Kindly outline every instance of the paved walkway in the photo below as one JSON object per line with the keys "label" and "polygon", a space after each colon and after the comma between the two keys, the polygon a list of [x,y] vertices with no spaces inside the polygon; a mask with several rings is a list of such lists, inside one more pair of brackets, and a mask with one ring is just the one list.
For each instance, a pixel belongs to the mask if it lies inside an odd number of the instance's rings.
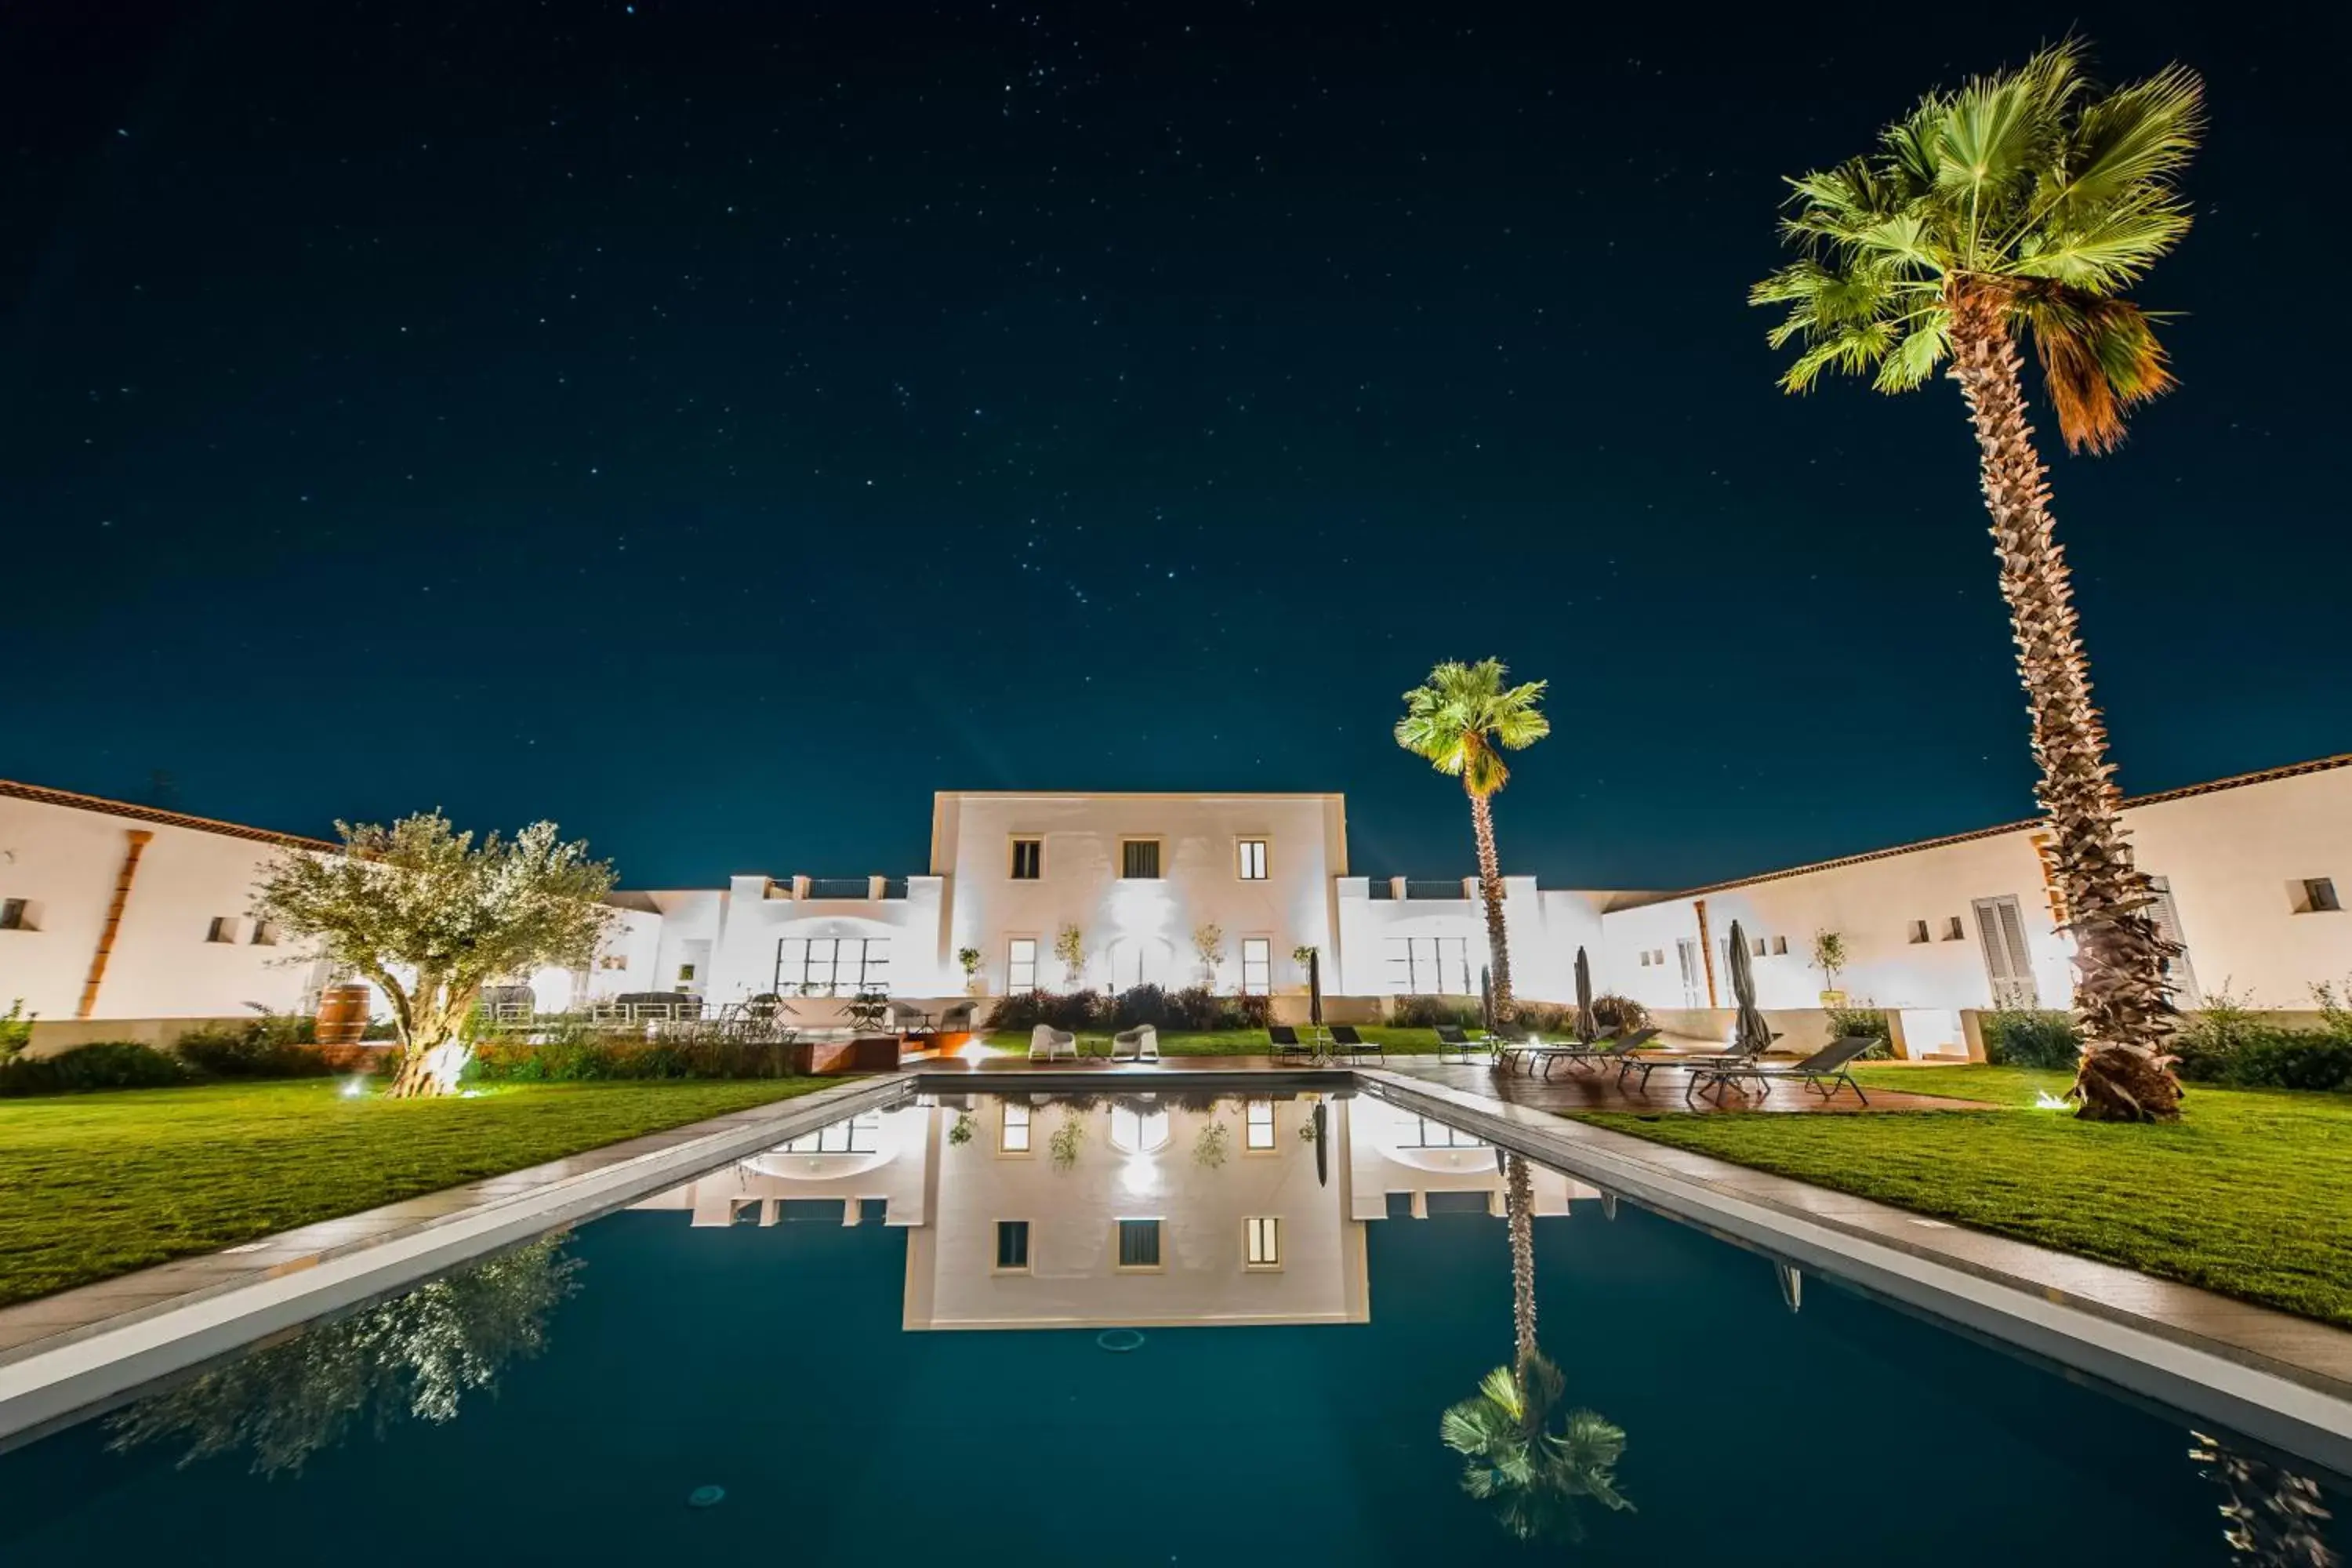
{"label": "paved walkway", "polygon": [[1024,1054],[909,1059],[908,1070],[1005,1076],[1042,1073],[1129,1077],[1153,1074],[1281,1072],[1292,1074],[1360,1066],[1391,1070],[1514,1104],[1552,1112],[1588,1111],[1736,1113],[1866,1113],[1886,1111],[1945,1111],[1994,1109],[1980,1102],[1870,1087],[1866,1106],[1849,1089],[1827,1099],[1800,1084],[1778,1083],[1768,1096],[1752,1091],[1685,1099],[1687,1070],[1669,1066],[1653,1072],[1645,1088],[1636,1077],[1621,1086],[1615,1070],[1580,1070],[1562,1062],[1549,1076],[1497,1072],[1487,1062],[1442,1063],[1435,1055],[1401,1054],[1315,1064],[1301,1057],[1171,1055],[1150,1064],[1088,1056],[1077,1061],[1032,1062]]}

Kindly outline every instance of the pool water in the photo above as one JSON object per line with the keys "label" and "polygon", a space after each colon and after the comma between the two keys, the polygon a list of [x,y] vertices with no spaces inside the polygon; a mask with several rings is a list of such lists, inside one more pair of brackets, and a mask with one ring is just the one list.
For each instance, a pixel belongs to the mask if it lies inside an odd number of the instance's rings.
{"label": "pool water", "polygon": [[1793,1287],[1768,1258],[1538,1170],[1532,1184],[1537,1332],[1564,1386],[1546,1428],[1601,1436],[1531,1488],[1507,1464],[1482,1468],[1500,1495],[1475,1498],[1440,1419],[1514,1356],[1512,1257],[1496,1152],[1371,1100],[1244,1101],[971,1101],[867,1116],[247,1354],[0,1457],[0,1563],[473,1565],[549,1563],[1512,1563],[1577,1559],[1596,1563],[2330,1563],[2343,1550],[2343,1483],[2023,1360],[1812,1277]]}

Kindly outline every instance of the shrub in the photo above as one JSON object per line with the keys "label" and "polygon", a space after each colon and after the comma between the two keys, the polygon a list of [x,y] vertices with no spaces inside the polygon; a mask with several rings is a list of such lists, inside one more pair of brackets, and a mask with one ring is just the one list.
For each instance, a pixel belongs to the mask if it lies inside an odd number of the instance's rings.
{"label": "shrub", "polygon": [[1651,1026],[1653,1018],[1649,1009],[1640,1002],[1612,992],[1595,998],[1592,1005],[1596,1020],[1603,1029],[1635,1030]]}
{"label": "shrub", "polygon": [[1989,1015],[1982,1021],[1981,1030],[1988,1064],[2031,1068],[2072,1068],[2080,1054],[2080,1038],[2071,1014],[2054,1010],[2004,1009]]}
{"label": "shrub", "polygon": [[176,1058],[136,1042],[96,1042],[46,1058],[19,1058],[0,1065],[0,1096],[13,1097],[107,1089],[164,1087],[184,1083],[191,1074]]}
{"label": "shrub", "polygon": [[1874,1037],[1879,1043],[1863,1053],[1863,1060],[1889,1059],[1894,1056],[1891,1026],[1884,1010],[1869,1007],[1842,1007],[1829,1010],[1829,1039],[1832,1041],[1845,1037],[1866,1035]]}
{"label": "shrub", "polygon": [[1575,1006],[1540,1002],[1515,1002],[1509,1021],[1515,1029],[1550,1035],[1573,1034],[1577,1021]]}
{"label": "shrub", "polygon": [[2175,1040],[2179,1076],[2186,1080],[2237,1087],[2331,1090],[2352,1087],[2352,1018],[2337,1002],[2331,987],[2313,987],[2323,1011],[2324,1026],[2318,1030],[2294,1030],[2267,1021],[2225,991],[2192,1015]]}
{"label": "shrub", "polygon": [[310,1043],[315,1037],[315,1020],[289,1015],[265,1014],[260,1018],[239,1024],[221,1023],[181,1035],[172,1048],[187,1064],[207,1076],[252,1079],[326,1076],[336,1070],[326,1056]]}
{"label": "shrub", "polygon": [[584,1028],[558,1030],[538,1043],[508,1036],[488,1039],[478,1045],[467,1072],[482,1081],[549,1082],[662,1079],[735,1079],[792,1077],[807,1071],[809,1047],[776,1039],[750,1039],[738,1033],[682,1027],[666,1030],[651,1040],[632,1035],[606,1035]]}
{"label": "shrub", "polygon": [[15,1000],[5,1014],[0,1016],[0,1065],[13,1059],[30,1044],[33,1019],[24,1015],[22,999]]}
{"label": "shrub", "polygon": [[[1158,1027],[1176,1027],[1171,1003],[1174,999],[1160,985],[1146,984],[1138,985],[1119,994],[1113,999],[1111,1022],[1120,1028],[1129,1028],[1147,1024]],[[1204,998],[1209,995],[1204,987],[1193,987],[1193,991]],[[1208,1026],[1188,1021],[1181,1026],[1197,1028]],[[1190,1008],[1196,1014],[1208,1012],[1205,1007]],[[1185,997],[1189,994],[1181,992],[1175,996]]]}
{"label": "shrub", "polygon": [[1475,1028],[1481,1025],[1480,1008],[1475,1001],[1434,995],[1410,995],[1396,998],[1391,1010],[1390,1022],[1396,1026],[1431,1027],[1444,1024]]}
{"label": "shrub", "polygon": [[1027,1030],[1042,1024],[1066,1030],[1093,1028],[1111,1016],[1111,1006],[1101,994],[1090,989],[1059,994],[1038,990],[1004,997],[992,1013],[988,1026],[993,1029]]}

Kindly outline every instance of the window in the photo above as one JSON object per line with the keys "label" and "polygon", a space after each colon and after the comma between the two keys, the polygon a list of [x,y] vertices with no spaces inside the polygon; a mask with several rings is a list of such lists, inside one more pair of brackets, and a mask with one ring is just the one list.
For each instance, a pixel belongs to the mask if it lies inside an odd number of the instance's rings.
{"label": "window", "polygon": [[782,1146],[783,1152],[801,1154],[867,1153],[877,1152],[879,1112],[866,1112],[789,1141]]}
{"label": "window", "polygon": [[[785,938],[779,941],[774,989],[780,995],[797,994],[816,997],[853,996],[862,992],[888,993],[889,938]],[[692,966],[681,964],[680,980],[692,979]]]}
{"label": "window", "polygon": [[1011,879],[1021,880],[1039,879],[1042,876],[1043,841],[1038,838],[1014,838],[1011,845]]}
{"label": "window", "polygon": [[215,943],[235,943],[236,920],[233,917],[213,917],[209,922],[206,942]]}
{"label": "window", "polygon": [[1267,842],[1263,839],[1244,839],[1238,841],[1238,877],[1244,880],[1263,880],[1267,879]]}
{"label": "window", "polygon": [[2301,892],[2296,903],[2295,913],[2339,911],[2342,908],[2332,878],[2316,878],[2303,880],[2300,885]]}
{"label": "window", "polygon": [[696,978],[697,965],[692,963],[683,963],[678,966],[677,980],[681,983],[690,983]]}
{"label": "window", "polygon": [[1037,989],[1038,942],[1034,938],[1013,938],[1009,941],[1007,981],[1008,991],[1015,994]]}
{"label": "window", "polygon": [[1385,953],[1388,991],[1393,994],[1472,994],[1473,987],[1467,963],[1467,940],[1455,937],[1386,938]]}
{"label": "window", "polygon": [[1270,994],[1270,939],[1263,937],[1245,937],[1241,943],[1242,961],[1241,991],[1248,995],[1265,995]]}
{"label": "window", "polygon": [[1401,1148],[1449,1149],[1475,1149],[1488,1146],[1484,1140],[1472,1133],[1417,1116],[1409,1116],[1400,1120],[1395,1146]]}
{"label": "window", "polygon": [[1008,1154],[1025,1154],[1031,1152],[1031,1107],[1024,1103],[1006,1101],[1002,1106],[999,1152]]}
{"label": "window", "polygon": [[1161,876],[1160,840],[1152,839],[1129,839],[1122,841],[1121,878],[1128,879],[1159,879]]}
{"label": "window", "polygon": [[1909,922],[1908,941],[1912,943],[1925,943],[1930,940],[1927,922],[1923,920],[1916,920]]}
{"label": "window", "polygon": [[1109,1141],[1113,1149],[1128,1154],[1154,1152],[1167,1146],[1171,1136],[1169,1113],[1161,1108],[1114,1104],[1110,1116]]}
{"label": "window", "polygon": [[1639,954],[1639,966],[1647,967],[1651,965],[1651,954],[1649,950],[1643,950]]}
{"label": "window", "polygon": [[1117,1221],[1118,1258],[1117,1267],[1121,1269],[1156,1269],[1161,1267],[1160,1221],[1157,1219],[1123,1219]]}
{"label": "window", "polygon": [[1256,1216],[1244,1219],[1245,1267],[1252,1269],[1275,1269],[1280,1267],[1279,1216]]}
{"label": "window", "polygon": [[1783,936],[1776,936],[1773,940],[1772,951],[1774,955],[1786,955],[1789,952],[1787,937]]}
{"label": "window", "polygon": [[1753,956],[1767,956],[1767,943],[1765,939],[1761,937],[1753,939]]}
{"label": "window", "polygon": [[1276,1146],[1276,1127],[1275,1108],[1269,1100],[1253,1100],[1246,1103],[1244,1112],[1244,1150],[1256,1152],[1272,1151]]}
{"label": "window", "polygon": [[1957,941],[1965,940],[1965,934],[1963,921],[1959,916],[1948,917],[1942,939],[1948,941]]}
{"label": "window", "polygon": [[1001,1272],[1026,1272],[1029,1268],[1029,1222],[1023,1220],[997,1221],[995,1270]]}
{"label": "window", "polygon": [[0,930],[19,931],[34,929],[28,912],[28,900],[22,899],[8,899],[0,901]]}
{"label": "window", "polygon": [[277,930],[267,921],[257,921],[249,941],[252,945],[273,946],[277,944]]}

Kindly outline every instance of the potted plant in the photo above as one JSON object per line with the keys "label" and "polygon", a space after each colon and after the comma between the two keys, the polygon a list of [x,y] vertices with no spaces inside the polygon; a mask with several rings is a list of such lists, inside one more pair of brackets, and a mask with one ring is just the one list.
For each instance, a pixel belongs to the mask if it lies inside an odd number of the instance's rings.
{"label": "potted plant", "polygon": [[1079,983],[1085,958],[1084,934],[1076,924],[1066,924],[1060,929],[1054,942],[1053,952],[1064,965],[1066,985],[1074,991]]}
{"label": "potted plant", "polygon": [[985,984],[980,977],[979,973],[982,956],[980,950],[974,947],[966,946],[959,949],[956,958],[965,977],[965,989],[968,995],[976,998],[985,994]]}
{"label": "potted plant", "polygon": [[1824,973],[1824,988],[1818,995],[1823,1008],[1836,1008],[1844,1005],[1845,994],[1836,986],[1837,975],[1848,963],[1848,954],[1843,933],[1834,930],[1824,929],[1817,931],[1812,947],[1811,965]]}

